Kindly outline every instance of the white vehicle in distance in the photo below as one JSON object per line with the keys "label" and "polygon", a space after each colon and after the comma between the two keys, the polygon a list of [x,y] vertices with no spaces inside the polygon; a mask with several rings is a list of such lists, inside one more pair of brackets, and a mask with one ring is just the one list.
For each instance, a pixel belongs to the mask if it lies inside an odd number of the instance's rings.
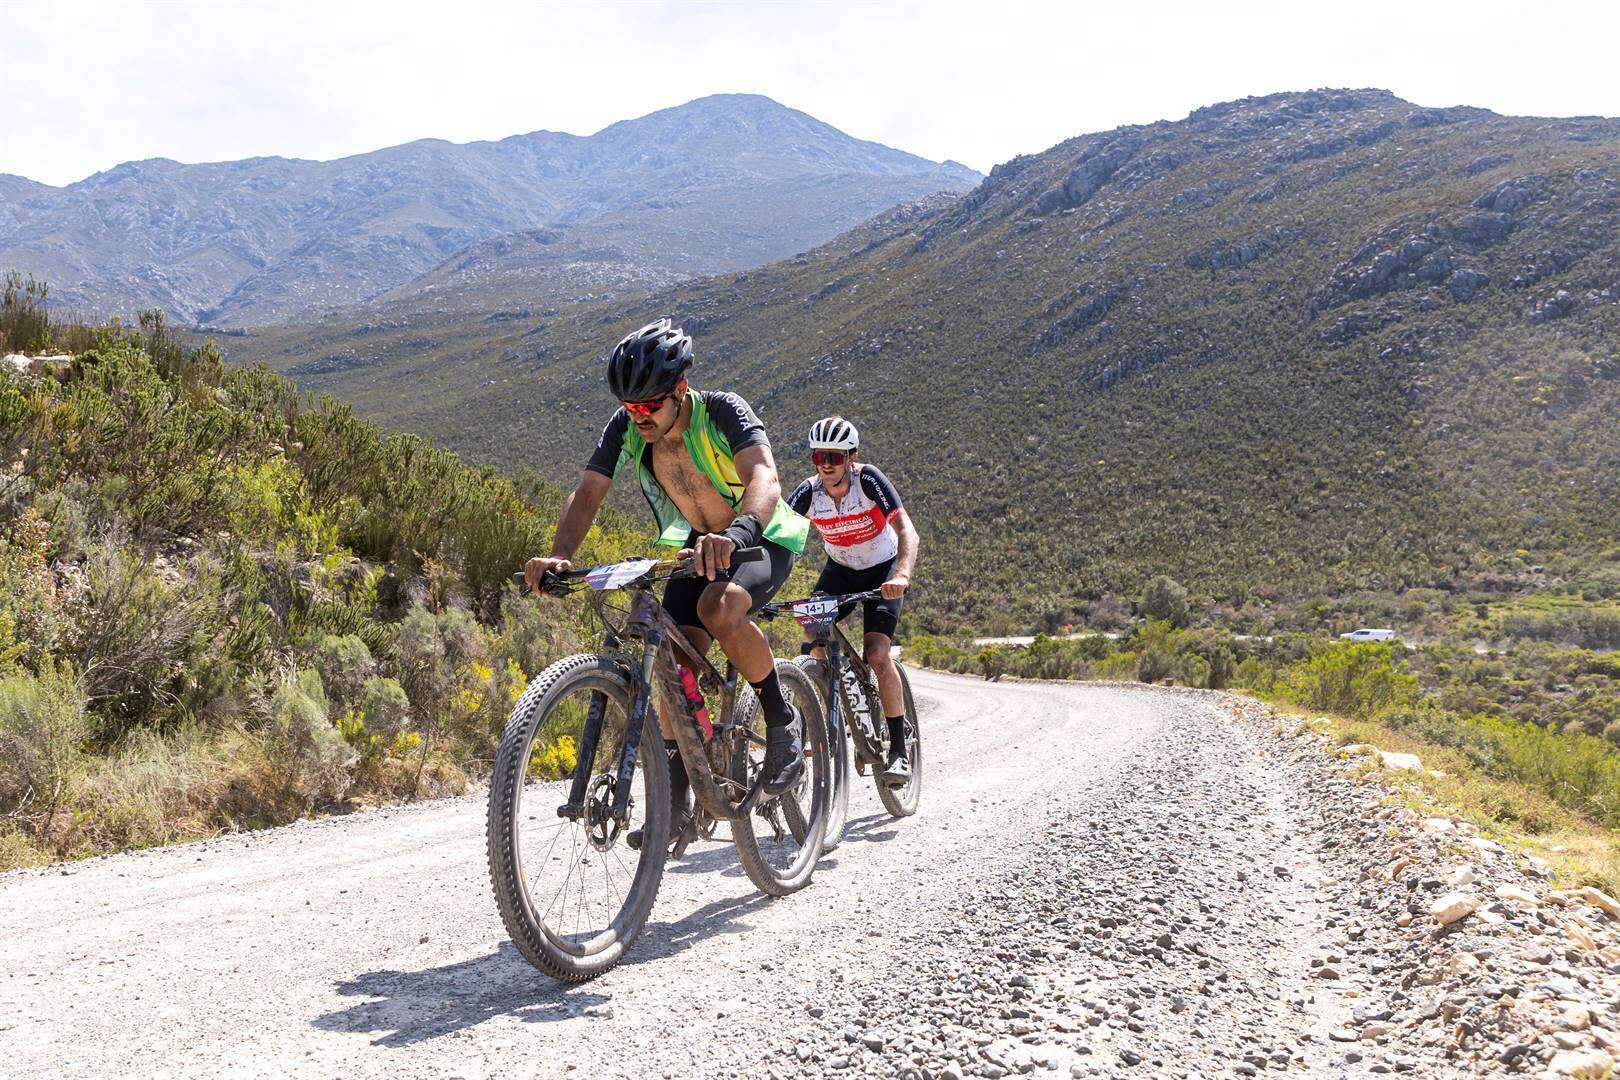
{"label": "white vehicle in distance", "polygon": [[1374,629],[1364,628],[1340,634],[1340,639],[1356,642],[1379,641],[1393,640],[1397,635],[1393,629],[1382,628]]}

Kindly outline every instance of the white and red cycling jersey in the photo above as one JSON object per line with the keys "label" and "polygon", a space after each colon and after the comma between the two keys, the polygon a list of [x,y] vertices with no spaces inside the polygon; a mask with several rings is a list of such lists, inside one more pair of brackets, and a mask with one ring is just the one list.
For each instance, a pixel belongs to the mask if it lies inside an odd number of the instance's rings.
{"label": "white and red cycling jersey", "polygon": [[829,559],[851,569],[868,569],[894,559],[898,552],[898,537],[888,519],[903,506],[893,485],[879,469],[872,465],[852,464],[851,484],[841,500],[836,500],[826,491],[818,474],[803,481],[787,501],[794,511],[809,518],[820,533]]}

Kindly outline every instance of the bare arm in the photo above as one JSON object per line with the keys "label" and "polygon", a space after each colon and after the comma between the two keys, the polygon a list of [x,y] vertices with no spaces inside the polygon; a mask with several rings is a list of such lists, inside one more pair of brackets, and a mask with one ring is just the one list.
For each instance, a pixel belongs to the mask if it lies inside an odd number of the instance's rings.
{"label": "bare arm", "polygon": [[576,488],[566,499],[558,523],[552,547],[550,558],[533,557],[525,565],[526,580],[531,590],[538,592],[541,578],[547,571],[571,569],[571,559],[588,532],[601,505],[612,485],[611,478],[591,470],[586,470]]}
{"label": "bare arm", "polygon": [[888,580],[881,588],[885,598],[896,598],[903,595],[914,570],[919,541],[918,534],[905,509],[901,507],[889,516],[888,523],[897,531],[898,549],[893,569]]}
{"label": "bare arm", "polygon": [[552,558],[571,559],[588,532],[600,507],[612,485],[611,478],[587,469],[576,488],[567,498],[560,516],[552,548]]}
{"label": "bare arm", "polygon": [[736,454],[735,463],[739,477],[746,487],[738,507],[738,514],[753,514],[762,524],[770,521],[776,511],[777,504],[781,497],[781,486],[769,445],[757,445],[743,450]]}
{"label": "bare arm", "polygon": [[889,522],[896,530],[898,542],[898,550],[894,570],[896,575],[905,577],[909,580],[914,570],[918,550],[919,536],[905,509],[901,508],[895,511],[889,518]]}

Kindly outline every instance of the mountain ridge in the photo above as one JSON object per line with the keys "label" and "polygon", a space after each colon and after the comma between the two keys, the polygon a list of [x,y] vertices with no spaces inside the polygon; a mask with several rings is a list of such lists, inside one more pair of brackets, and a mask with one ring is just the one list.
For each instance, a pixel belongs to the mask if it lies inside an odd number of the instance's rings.
{"label": "mountain ridge", "polygon": [[768,248],[766,260],[799,250],[807,230],[818,243],[869,214],[872,191],[910,197],[943,187],[965,188],[978,176],[858,139],[766,98],[713,96],[612,125],[589,137],[543,131],[464,144],[426,138],[327,161],[274,157],[188,165],[161,157],[125,162],[59,189],[23,179],[0,185],[8,205],[0,216],[0,263],[54,282],[61,302],[96,315],[159,306],[184,321],[261,324],[359,303],[436,266],[467,246],[509,232],[558,224],[584,225],[601,215],[641,209],[678,194],[681,204],[645,216],[654,244],[662,221],[707,224],[708,250],[727,266],[737,265],[725,224],[731,214],[777,198],[770,184],[835,175],[848,177],[842,195],[814,208],[822,221],[783,207],[784,238]]}
{"label": "mountain ridge", "polygon": [[427,432],[484,461],[530,464],[566,481],[609,410],[598,359],[610,340],[654,313],[672,313],[697,336],[697,381],[743,392],[769,421],[784,460],[815,416],[842,411],[866,426],[874,458],[902,485],[932,551],[994,550],[990,573],[934,565],[943,596],[918,600],[940,624],[1067,610],[1165,571],[1232,604],[1367,588],[1433,587],[1524,572],[1515,550],[1559,546],[1601,561],[1616,529],[1620,435],[1609,420],[1620,400],[1620,122],[1506,117],[1467,107],[1427,110],[1382,91],[1319,90],[1246,99],[1193,111],[1187,119],[1089,133],[997,166],[970,194],[898,206],[815,250],[764,267],[677,284],[644,300],[594,299],[511,319],[395,312],[358,337],[338,322],[230,343],[234,356],[267,362],[396,424]]}

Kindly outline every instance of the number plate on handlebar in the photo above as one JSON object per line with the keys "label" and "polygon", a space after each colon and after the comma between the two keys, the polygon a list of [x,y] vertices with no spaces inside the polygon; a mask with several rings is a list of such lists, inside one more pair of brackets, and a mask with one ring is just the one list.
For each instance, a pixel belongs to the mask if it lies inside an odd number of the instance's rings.
{"label": "number plate on handlebar", "polygon": [[593,590],[610,590],[619,588],[641,577],[656,565],[656,560],[641,558],[596,567],[587,572],[585,579]]}
{"label": "number plate on handlebar", "polygon": [[836,599],[810,599],[796,602],[791,606],[792,616],[806,630],[819,631],[837,622],[839,604]]}

